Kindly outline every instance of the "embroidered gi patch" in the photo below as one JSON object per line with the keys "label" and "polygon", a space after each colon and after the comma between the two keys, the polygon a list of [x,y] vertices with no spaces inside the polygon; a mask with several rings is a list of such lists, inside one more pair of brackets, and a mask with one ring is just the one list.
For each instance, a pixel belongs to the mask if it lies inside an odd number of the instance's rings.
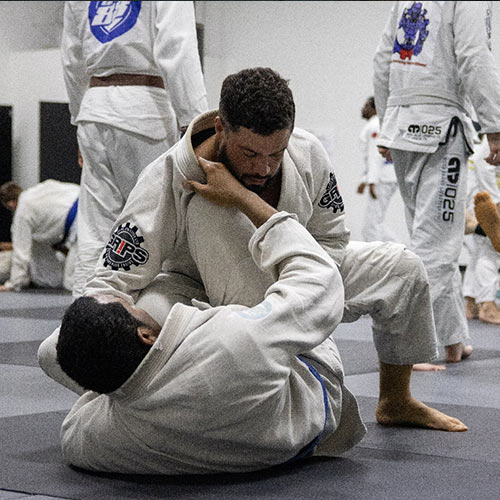
{"label": "embroidered gi patch", "polygon": [[144,241],[143,237],[137,234],[138,228],[135,226],[131,227],[129,222],[120,226],[115,230],[106,246],[103,256],[105,268],[108,266],[115,271],[121,269],[129,271],[132,264],[137,266],[145,264],[149,258],[149,252],[140,246]]}
{"label": "embroidered gi patch", "polygon": [[252,320],[257,320],[262,319],[268,315],[272,311],[272,307],[271,303],[266,300],[252,308],[242,311],[238,312],[238,315],[245,319]]}
{"label": "embroidered gi patch", "polygon": [[335,175],[332,171],[329,175],[330,179],[327,185],[325,192],[319,201],[318,206],[322,208],[332,208],[333,213],[342,212],[344,209],[344,203],[339,191],[338,186]]}
{"label": "embroidered gi patch", "polygon": [[102,43],[108,42],[122,35],[130,30],[136,24],[141,8],[142,1],[91,1],[89,5],[88,18],[91,31],[96,38]]}
{"label": "embroidered gi patch", "polygon": [[430,20],[426,18],[427,10],[422,8],[422,3],[418,2],[414,2],[410,8],[405,8],[398,26],[398,32],[394,44],[393,53],[399,53],[401,60],[408,58],[410,61],[413,55],[418,56],[422,50],[425,41],[429,34],[427,27]]}

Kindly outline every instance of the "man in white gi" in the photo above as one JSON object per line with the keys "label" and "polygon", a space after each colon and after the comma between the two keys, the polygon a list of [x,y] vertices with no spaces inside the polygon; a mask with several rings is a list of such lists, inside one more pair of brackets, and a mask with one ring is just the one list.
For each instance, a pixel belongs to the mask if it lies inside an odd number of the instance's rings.
{"label": "man in white gi", "polygon": [[379,132],[379,120],[377,116],[373,97],[369,97],[362,108],[362,116],[367,122],[360,134],[360,148],[364,168],[362,177],[357,189],[358,194],[363,194],[367,185],[369,196],[366,203],[364,220],[361,233],[363,241],[399,241],[393,230],[384,222],[388,207],[393,196],[397,189],[397,183],[392,162],[382,158],[378,151],[376,142]]}
{"label": "man in white gi", "polygon": [[0,200],[5,207],[14,213],[11,231],[13,248],[10,266],[10,275],[7,281],[0,287],[0,291],[19,291],[31,284],[43,288],[65,288],[71,291],[73,283],[77,249],[76,240],[76,213],[79,188],[77,184],[67,183],[49,179],[25,190],[13,182],[3,184],[0,188]]}
{"label": "man in white gi", "polygon": [[[370,314],[373,319],[373,334],[380,361],[380,395],[376,418],[380,423],[414,425],[453,431],[467,429],[462,423],[422,404],[410,396],[411,365],[434,360],[437,355],[436,342],[427,278],[421,261],[402,245],[388,242],[353,242],[348,245],[349,232],[345,225],[344,206],[328,156],[319,141],[309,133],[294,127],[295,105],[288,83],[270,68],[253,68],[228,76],[223,82],[219,110],[202,115],[193,121],[181,141],[144,170],[115,226],[112,236],[86,289],[86,295],[113,294],[133,304],[141,292],[163,271],[163,289],[157,289],[163,304],[156,310],[153,302],[148,311],[161,325],[169,312],[162,297],[168,296],[171,304],[181,301],[190,303],[191,298],[206,300],[213,306],[232,304],[254,306],[260,302],[276,277],[262,272],[256,267],[247,249],[255,227],[235,210],[224,223],[224,234],[213,233],[219,248],[219,259],[210,259],[204,250],[205,244],[195,236],[216,222],[210,217],[196,219],[186,228],[187,208],[194,194],[185,188],[200,187],[190,181],[204,182],[205,175],[199,164],[207,161],[223,163],[245,185],[278,210],[296,214],[300,223],[305,227],[339,267],[345,290],[344,322],[354,321],[364,314]],[[62,372],[55,359],[56,331],[39,346],[39,363],[49,376],[78,392],[78,386]],[[313,306],[310,325],[315,325]],[[338,299],[332,295],[332,306]]]}
{"label": "man in white gi", "polygon": [[[469,259],[463,278],[463,293],[466,304],[466,316],[468,320],[477,319],[485,323],[500,324],[500,313],[495,301],[499,279],[498,270],[500,266],[500,257],[476,220],[476,226],[473,233],[465,235],[465,243],[469,252]],[[479,192],[488,192],[498,207],[500,203],[500,189],[497,183],[497,167],[486,163],[483,159],[489,155],[489,146],[485,136],[482,140],[475,148],[474,154],[469,158],[468,181],[468,210],[471,215],[474,211],[473,202],[475,195]]]}
{"label": "man in white gi", "polygon": [[422,2],[403,1],[395,3],[374,58],[374,80],[376,109],[382,124],[378,144],[385,148],[386,157],[392,156],[400,190],[406,207],[406,214],[412,249],[423,261],[429,276],[434,315],[439,343],[445,347],[447,362],[457,362],[471,354],[458,262],[464,235],[467,160],[476,134],[470,119],[475,111],[482,130],[486,133],[491,151],[487,159],[490,164],[500,164],[500,80],[491,51],[491,2],[482,1],[472,2],[451,1],[439,2]]}
{"label": "man in white gi", "polygon": [[139,1],[87,2],[75,1],[65,3],[62,55],[64,74],[73,124],[78,125],[78,142],[85,164],[82,173],[80,203],[80,215],[78,223],[79,255],[75,277],[74,296],[81,295],[86,279],[92,274],[102,248],[108,239],[110,231],[142,169],[163,153],[179,139],[179,135],[196,115],[207,110],[206,94],[198,51],[193,2],[173,1],[143,2]]}
{"label": "man in white gi", "polygon": [[[339,354],[330,334],[343,317],[343,287],[339,272],[331,259],[293,215],[277,211],[255,194],[247,190],[224,168],[211,169],[210,163],[207,167],[207,183],[200,192],[214,203],[240,210],[252,221],[254,228],[249,253],[261,270],[277,277],[276,281],[268,290],[264,301],[252,308],[239,305],[230,305],[204,310],[178,303],[173,307],[162,327],[144,311],[112,295],[79,298],[70,306],[63,320],[57,349],[61,366],[84,387],[92,391],[83,395],[67,416],[62,427],[62,451],[69,463],[83,468],[107,472],[164,474],[242,472],[260,469],[310,455],[337,456],[359,442],[365,433],[354,397],[343,384],[343,372]],[[188,207],[187,228],[192,220],[213,221],[194,235],[213,260],[218,259],[220,239],[231,212],[195,197]],[[146,290],[137,304],[145,306],[151,298]]]}

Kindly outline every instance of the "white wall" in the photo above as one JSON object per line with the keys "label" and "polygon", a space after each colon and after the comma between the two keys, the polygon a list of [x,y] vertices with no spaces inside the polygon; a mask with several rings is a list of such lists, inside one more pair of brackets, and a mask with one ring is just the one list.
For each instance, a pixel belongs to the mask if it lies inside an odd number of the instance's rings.
{"label": "white wall", "polygon": [[[220,83],[226,75],[247,67],[270,66],[290,81],[297,107],[296,125],[311,130],[316,129],[329,136],[337,178],[347,209],[347,222],[355,239],[359,237],[366,197],[355,194],[361,173],[361,160],[358,150],[358,138],[361,127],[366,123],[360,116],[360,110],[366,98],[372,94],[372,57],[393,2],[379,1],[375,2],[271,1],[261,2],[249,1],[197,2],[197,16],[205,25],[205,73],[210,104],[216,108]],[[393,223],[402,240],[408,239],[404,223],[402,201],[395,199],[391,207]]]}
{"label": "white wall", "polygon": [[[211,107],[217,107],[220,84],[226,75],[246,67],[270,66],[289,79],[297,105],[297,126],[327,133],[331,142],[333,160],[341,190],[347,206],[348,222],[354,238],[359,238],[365,199],[355,193],[361,171],[358,137],[364,122],[360,116],[360,109],[366,97],[372,94],[372,57],[391,7],[392,1],[200,1],[196,3],[197,19],[205,25],[205,78]],[[62,2],[0,2],[0,63],[3,69],[0,74],[0,103],[14,105],[14,179],[26,187],[38,182],[39,162],[39,127],[38,104],[40,100],[63,102],[67,100],[63,82],[58,49],[38,50],[55,44],[61,25]],[[401,200],[395,200],[390,207],[391,224],[404,242],[407,238]],[[500,1],[493,1],[493,51],[500,69],[500,28],[497,21],[500,17]],[[22,41],[23,51],[18,50]]]}
{"label": "white wall", "polygon": [[9,104],[13,106],[13,179],[25,188],[33,185],[39,182],[39,154],[40,122],[39,107],[41,101],[50,102],[67,102],[67,96],[64,85],[59,48],[49,50],[16,52],[11,54],[10,75],[12,91]]}

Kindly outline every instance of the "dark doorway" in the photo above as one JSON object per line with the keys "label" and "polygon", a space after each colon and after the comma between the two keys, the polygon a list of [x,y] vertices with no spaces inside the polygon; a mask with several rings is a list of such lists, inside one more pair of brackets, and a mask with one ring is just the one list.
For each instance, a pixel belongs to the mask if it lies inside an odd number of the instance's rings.
{"label": "dark doorway", "polygon": [[76,132],[76,127],[71,124],[69,108],[67,103],[50,102],[40,102],[40,182],[49,179],[54,179],[65,182],[80,183],[81,170],[78,165],[77,158],[78,146]]}
{"label": "dark doorway", "polygon": [[[0,106],[0,185],[11,180],[12,180],[12,106]],[[10,227],[12,218],[12,214],[0,204],[0,241],[11,241],[10,232]]]}

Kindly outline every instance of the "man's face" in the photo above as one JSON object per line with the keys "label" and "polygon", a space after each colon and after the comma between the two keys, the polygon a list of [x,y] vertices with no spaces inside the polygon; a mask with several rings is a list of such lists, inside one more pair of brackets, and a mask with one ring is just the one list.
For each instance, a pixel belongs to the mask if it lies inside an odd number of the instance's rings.
{"label": "man's face", "polygon": [[371,104],[371,102],[370,101],[366,101],[362,109],[362,118],[366,119],[367,120],[372,117],[375,113],[375,110]]}
{"label": "man's face", "polygon": [[259,135],[244,127],[240,127],[236,132],[232,132],[220,123],[215,129],[219,135],[218,161],[222,162],[239,181],[252,192],[260,193],[274,176],[279,172],[283,158],[291,133],[290,129],[278,130],[267,136]]}

